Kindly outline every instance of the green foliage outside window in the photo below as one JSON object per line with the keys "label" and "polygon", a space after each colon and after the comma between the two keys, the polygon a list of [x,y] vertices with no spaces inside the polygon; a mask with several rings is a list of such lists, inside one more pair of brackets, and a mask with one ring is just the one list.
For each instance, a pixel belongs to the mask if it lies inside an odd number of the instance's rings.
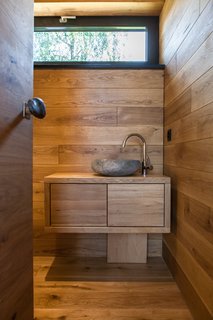
{"label": "green foliage outside window", "polygon": [[125,31],[121,32],[94,31],[56,32],[48,32],[34,32],[34,61],[39,62],[69,62],[102,61],[110,62],[117,61],[146,61],[146,53],[145,42],[146,33],[142,31],[132,32]]}

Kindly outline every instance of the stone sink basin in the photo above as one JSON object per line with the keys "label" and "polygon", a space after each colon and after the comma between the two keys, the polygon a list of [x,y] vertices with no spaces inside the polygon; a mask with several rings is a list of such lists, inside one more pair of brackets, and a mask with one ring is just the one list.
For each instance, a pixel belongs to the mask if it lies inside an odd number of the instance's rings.
{"label": "stone sink basin", "polygon": [[95,159],[94,161],[93,159],[91,166],[94,172],[95,172],[101,175],[108,176],[128,176],[133,174],[141,168],[141,164],[139,160],[128,160],[118,159],[114,160],[108,159]]}

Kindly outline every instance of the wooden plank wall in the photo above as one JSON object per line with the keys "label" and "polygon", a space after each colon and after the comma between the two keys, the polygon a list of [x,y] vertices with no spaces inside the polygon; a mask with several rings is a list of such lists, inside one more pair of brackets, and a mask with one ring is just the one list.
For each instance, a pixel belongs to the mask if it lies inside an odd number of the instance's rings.
{"label": "wooden plank wall", "polygon": [[[144,136],[148,144],[148,152],[154,167],[153,173],[162,173],[163,157],[163,70],[86,70],[56,69],[40,70],[35,70],[34,94],[45,100],[47,107],[47,117],[43,120],[34,121],[34,212],[34,240],[35,255],[50,254],[54,255],[63,254],[97,256],[106,256],[106,235],[74,235],[66,234],[48,235],[44,233],[43,177],[55,172],[89,172],[92,159],[96,158],[115,157],[140,159],[141,148],[136,140],[130,141],[124,153],[120,153],[121,142],[128,133],[137,132]],[[161,255],[161,235],[152,235],[149,240],[149,256]]]}
{"label": "wooden plank wall", "polygon": [[[165,77],[165,129],[164,168],[164,173],[172,177],[172,234],[164,236],[165,250],[165,256],[192,309],[195,319],[212,319],[213,315],[213,190],[213,13],[213,0],[193,0],[175,1],[167,0],[161,15],[160,28],[161,62],[166,64]],[[172,141],[168,142],[166,138],[168,128],[172,130]]]}

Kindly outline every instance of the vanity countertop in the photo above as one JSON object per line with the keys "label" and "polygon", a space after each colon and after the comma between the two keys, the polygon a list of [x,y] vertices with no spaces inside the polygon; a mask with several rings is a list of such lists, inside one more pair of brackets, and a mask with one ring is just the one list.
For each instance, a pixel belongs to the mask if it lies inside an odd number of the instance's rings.
{"label": "vanity countertop", "polygon": [[170,184],[170,177],[169,177],[162,175],[148,175],[145,177],[140,175],[136,175],[119,177],[103,176],[93,173],[77,173],[64,172],[60,173],[55,173],[45,177],[43,182],[50,183],[86,183],[90,184],[93,183],[114,184],[112,183],[119,184],[135,184],[148,183],[146,184],[155,183],[159,183]]}

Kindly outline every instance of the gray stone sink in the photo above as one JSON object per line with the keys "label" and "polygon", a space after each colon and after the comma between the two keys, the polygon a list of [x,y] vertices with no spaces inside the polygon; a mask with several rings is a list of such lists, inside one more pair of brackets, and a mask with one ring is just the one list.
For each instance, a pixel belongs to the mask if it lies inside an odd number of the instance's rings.
{"label": "gray stone sink", "polygon": [[94,161],[93,159],[91,166],[94,172],[106,176],[128,176],[133,174],[141,168],[141,164],[139,160],[128,160],[118,159],[114,160],[108,159],[95,159]]}

